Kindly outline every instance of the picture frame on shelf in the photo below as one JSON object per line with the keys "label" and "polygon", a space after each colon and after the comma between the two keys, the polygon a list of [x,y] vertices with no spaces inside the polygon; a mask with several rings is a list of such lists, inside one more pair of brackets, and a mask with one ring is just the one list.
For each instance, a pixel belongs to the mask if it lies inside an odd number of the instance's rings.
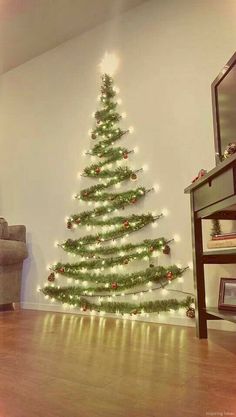
{"label": "picture frame on shelf", "polygon": [[220,283],[219,294],[218,309],[221,310],[236,311],[236,278],[221,278]]}

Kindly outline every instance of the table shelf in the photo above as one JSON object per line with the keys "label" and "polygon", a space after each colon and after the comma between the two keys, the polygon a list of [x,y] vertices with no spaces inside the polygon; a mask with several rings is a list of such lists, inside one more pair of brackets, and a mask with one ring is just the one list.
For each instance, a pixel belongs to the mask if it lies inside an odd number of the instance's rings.
{"label": "table shelf", "polygon": [[207,307],[206,309],[206,313],[213,317],[206,317],[211,320],[218,319],[226,320],[231,322],[236,323],[236,311],[220,310],[216,307]]}
{"label": "table shelf", "polygon": [[203,250],[203,235],[202,224],[205,220],[214,219],[231,221],[236,219],[236,154],[218,165],[201,178],[193,183],[184,192],[190,194],[192,233],[193,259],[194,267],[195,298],[196,312],[196,330],[198,338],[207,338],[207,320],[227,320],[236,323],[236,312],[224,310],[219,310],[216,307],[206,308],[205,268],[204,264],[236,264],[236,247],[228,248],[210,249],[206,251]]}
{"label": "table shelf", "polygon": [[203,263],[206,264],[236,264],[236,248],[231,248],[227,249],[223,248],[225,249],[209,250],[205,251],[202,256],[203,258]]}

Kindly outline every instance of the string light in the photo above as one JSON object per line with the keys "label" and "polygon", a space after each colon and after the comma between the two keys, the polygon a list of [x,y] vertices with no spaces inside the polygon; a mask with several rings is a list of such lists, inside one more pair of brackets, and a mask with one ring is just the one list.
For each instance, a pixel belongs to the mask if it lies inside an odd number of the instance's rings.
{"label": "string light", "polygon": [[163,216],[165,216],[165,217],[169,215],[169,210],[167,208],[163,208],[162,211]]}
{"label": "string light", "polygon": [[180,242],[181,239],[179,235],[177,234],[175,234],[174,237],[173,237],[175,242]]}
{"label": "string light", "polygon": [[193,262],[191,261],[189,261],[188,264],[189,269],[192,270],[193,270]]}
{"label": "string light", "polygon": [[[176,271],[174,266],[160,270],[150,262],[150,258],[158,257],[165,250],[169,242],[164,239],[160,240],[156,246],[151,243],[145,243],[140,246],[124,245],[124,250],[116,251],[116,237],[124,244],[132,232],[139,230],[147,224],[151,224],[156,228],[157,220],[162,216],[154,215],[147,222],[143,216],[132,217],[122,220],[122,216],[111,218],[106,215],[137,202],[142,197],[151,191],[141,187],[126,193],[110,193],[105,189],[111,186],[120,187],[123,181],[137,179],[136,170],[126,167],[126,161],[131,151],[125,148],[117,147],[111,148],[125,133],[133,133],[135,129],[131,126],[126,132],[116,126],[120,118],[115,104],[121,104],[121,100],[114,98],[119,91],[117,87],[113,86],[112,81],[106,74],[102,76],[103,81],[101,93],[98,98],[100,102],[100,109],[91,115],[96,121],[96,126],[88,132],[92,140],[98,139],[90,151],[83,151],[83,155],[90,154],[92,163],[89,167],[85,168],[82,174],[78,172],[78,177],[97,178],[97,184],[81,191],[79,195],[74,194],[73,197],[90,206],[94,204],[94,208],[66,218],[66,222],[68,229],[86,226],[87,231],[92,230],[98,226],[102,227],[102,232],[94,235],[87,235],[78,239],[69,239],[59,246],[73,256],[80,255],[80,262],[67,264],[56,263],[50,267],[49,284],[40,290],[53,301],[57,300],[69,308],[79,308],[84,312],[88,310],[92,316],[98,314],[117,313],[124,318],[135,319],[138,313],[149,317],[148,312],[177,306],[170,300],[164,300],[164,306],[161,301],[142,303],[143,309],[131,310],[128,314],[125,305],[129,310],[129,303],[123,303],[119,309],[116,299],[120,297],[131,296],[132,300],[138,300],[147,293],[159,290],[165,295],[165,288],[160,288],[160,283],[166,285],[174,279],[181,279],[182,270]],[[143,259],[151,263],[146,270],[136,273],[119,272],[124,270],[129,262]],[[53,281],[64,274],[68,284],[75,282],[72,286],[65,287],[55,286]],[[110,67],[118,60],[105,56],[101,65],[109,63]],[[143,286],[147,283],[147,288],[137,291],[137,284]],[[189,306],[189,301],[183,301],[181,305]],[[97,311],[96,304],[100,303],[101,311]],[[155,184],[153,188],[157,192],[160,186]],[[110,273],[104,274],[105,268],[109,268]],[[144,165],[142,170],[147,171],[149,166]],[[139,151],[137,146],[133,150],[134,154]],[[125,118],[127,113],[123,112],[120,117]],[[112,252],[108,253],[110,247],[114,252],[114,258]],[[162,215],[168,215],[164,209]],[[157,283],[157,287],[153,286],[153,282]],[[119,289],[114,293],[112,289]],[[111,245],[105,245],[109,241]]]}
{"label": "string light", "polygon": [[103,74],[108,74],[111,76],[113,76],[117,70],[119,65],[119,60],[118,56],[114,53],[110,53],[106,52],[105,53],[99,65],[100,72]]}

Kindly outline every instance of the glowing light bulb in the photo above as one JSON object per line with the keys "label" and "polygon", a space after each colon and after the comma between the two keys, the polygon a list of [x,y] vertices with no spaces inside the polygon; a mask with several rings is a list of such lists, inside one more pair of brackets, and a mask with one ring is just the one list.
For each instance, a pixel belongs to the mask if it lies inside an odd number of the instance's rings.
{"label": "glowing light bulb", "polygon": [[193,268],[193,262],[191,261],[189,261],[188,264],[189,269],[192,270]]}
{"label": "glowing light bulb", "polygon": [[173,237],[175,242],[180,242],[181,240],[180,236],[177,234],[175,234],[174,237]]}
{"label": "glowing light bulb", "polygon": [[126,112],[122,112],[124,113],[121,113],[121,116],[124,120],[127,116]]}
{"label": "glowing light bulb", "polygon": [[135,127],[131,126],[127,129],[130,131],[128,132],[132,134],[134,132],[134,128]]}
{"label": "glowing light bulb", "polygon": [[103,74],[107,74],[111,76],[114,75],[119,65],[119,60],[118,56],[114,53],[109,53],[106,51],[99,65],[100,72]]}
{"label": "glowing light bulb", "polygon": [[147,164],[144,164],[142,168],[144,172],[147,172],[149,168]]}
{"label": "glowing light bulb", "polygon": [[155,192],[158,192],[160,190],[160,186],[157,184],[156,183],[153,187]]}
{"label": "glowing light bulb", "polygon": [[122,104],[122,100],[120,98],[117,100],[117,104],[120,105]]}
{"label": "glowing light bulb", "polygon": [[135,146],[133,150],[134,150],[134,153],[139,153],[139,147],[137,146]]}
{"label": "glowing light bulb", "polygon": [[118,95],[120,91],[119,87],[115,86],[114,85],[113,89]]}
{"label": "glowing light bulb", "polygon": [[54,247],[58,247],[59,243],[60,242],[56,241],[54,243]]}
{"label": "glowing light bulb", "polygon": [[169,210],[165,208],[163,208],[162,213],[164,216],[168,216],[169,214]]}

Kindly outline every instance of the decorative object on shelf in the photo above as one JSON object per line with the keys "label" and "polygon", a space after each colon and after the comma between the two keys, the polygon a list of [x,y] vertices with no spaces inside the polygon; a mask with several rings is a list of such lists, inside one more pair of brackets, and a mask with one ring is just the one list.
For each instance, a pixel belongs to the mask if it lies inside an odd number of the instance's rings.
{"label": "decorative object on shelf", "polygon": [[198,173],[197,177],[196,177],[192,180],[192,184],[193,183],[198,180],[202,178],[202,177],[206,175],[207,171],[205,169],[201,169]]}
{"label": "decorative object on shelf", "polygon": [[236,278],[221,278],[220,282],[219,299],[218,306],[219,310],[223,310],[236,311]]}
{"label": "decorative object on shelf", "polygon": [[218,219],[213,219],[212,222],[211,236],[213,239],[216,235],[217,236],[221,235],[222,232],[220,222]]}
{"label": "decorative object on shelf", "polygon": [[229,233],[223,233],[216,235],[214,235],[210,241],[209,240],[207,246],[209,249],[218,248],[225,248],[236,247],[236,232],[233,232]]}
{"label": "decorative object on shelf", "polygon": [[[127,238],[136,232],[156,222],[164,217],[164,212],[158,215],[150,213],[146,214],[119,215],[115,213],[121,210],[138,205],[154,188],[138,187],[109,192],[109,188],[119,187],[124,183],[133,184],[137,179],[137,173],[143,169],[133,170],[127,166],[131,152],[126,147],[114,146],[117,141],[133,131],[133,128],[125,129],[119,127],[118,123],[122,117],[118,112],[117,90],[114,86],[113,79],[107,74],[103,74],[102,79],[100,102],[100,107],[94,114],[95,119],[94,128],[88,133],[95,143],[86,154],[95,157],[99,158],[97,162],[86,167],[81,175],[92,180],[96,183],[76,194],[75,199],[91,204],[95,203],[94,208],[71,215],[67,219],[67,228],[75,232],[76,228],[81,228],[85,226],[90,230],[96,227],[96,232],[65,241],[57,245],[65,251],[75,256],[79,256],[79,260],[74,263],[57,263],[50,266],[50,273],[47,284],[40,290],[45,296],[71,307],[95,314],[113,313],[117,315],[146,316],[150,313],[156,313],[184,308],[188,311],[193,300],[192,294],[179,290],[171,289],[178,295],[177,299],[168,297],[171,291],[162,292],[165,287],[169,287],[170,283],[183,275],[187,268],[174,265],[164,266],[157,265],[157,257],[161,254],[170,255],[170,244],[174,239],[167,239],[163,237],[143,240],[137,243],[126,243]],[[146,261],[148,266],[132,273],[132,265],[134,261]],[[66,285],[62,286],[64,277],[68,280]]]}
{"label": "decorative object on shelf", "polygon": [[223,155],[223,160],[226,159],[235,153],[236,153],[236,143],[229,143],[225,149]]}

